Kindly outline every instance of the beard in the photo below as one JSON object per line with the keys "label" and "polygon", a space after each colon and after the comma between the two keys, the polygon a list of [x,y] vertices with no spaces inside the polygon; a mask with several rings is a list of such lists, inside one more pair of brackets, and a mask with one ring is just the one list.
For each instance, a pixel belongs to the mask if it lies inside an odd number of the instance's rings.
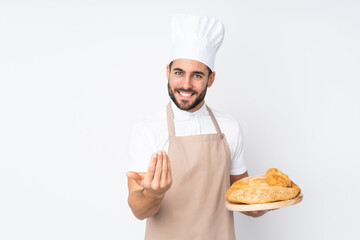
{"label": "beard", "polygon": [[183,91],[190,92],[196,94],[198,94],[199,93],[191,89],[184,89],[180,88],[172,90],[168,82],[168,93],[170,97],[177,107],[182,110],[188,111],[194,108],[199,104],[202,102],[205,97],[207,91],[207,87],[198,95],[192,103],[187,100],[181,100],[180,102],[175,98],[174,91]]}

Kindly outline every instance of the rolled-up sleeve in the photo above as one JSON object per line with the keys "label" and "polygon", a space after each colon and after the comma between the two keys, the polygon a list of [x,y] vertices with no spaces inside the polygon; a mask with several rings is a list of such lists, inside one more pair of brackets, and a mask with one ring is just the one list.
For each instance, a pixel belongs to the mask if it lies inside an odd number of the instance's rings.
{"label": "rolled-up sleeve", "polygon": [[233,138],[232,147],[231,163],[230,170],[230,175],[239,175],[247,171],[247,167],[244,158],[244,153],[243,149],[244,143],[243,134],[240,125],[237,123],[234,129],[232,137]]}

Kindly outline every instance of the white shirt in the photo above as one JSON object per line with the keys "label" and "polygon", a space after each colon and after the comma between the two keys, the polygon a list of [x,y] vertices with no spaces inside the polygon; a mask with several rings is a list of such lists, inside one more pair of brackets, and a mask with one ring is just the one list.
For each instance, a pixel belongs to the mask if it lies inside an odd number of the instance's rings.
{"label": "white shirt", "polygon": [[[168,135],[166,106],[162,111],[152,114],[134,125],[130,138],[128,155],[129,163],[129,171],[146,172],[149,164],[151,155],[160,150],[168,151],[168,146],[169,142]],[[195,112],[189,112],[181,110],[171,101],[174,116],[175,136],[183,136],[205,134],[212,134],[217,132],[205,104],[200,109]],[[223,114],[211,109],[217,121],[222,132],[225,136],[229,146],[231,154],[231,158],[230,175],[238,175],[244,173],[247,169],[246,165],[243,158],[243,137],[240,126],[236,120],[230,116]]]}

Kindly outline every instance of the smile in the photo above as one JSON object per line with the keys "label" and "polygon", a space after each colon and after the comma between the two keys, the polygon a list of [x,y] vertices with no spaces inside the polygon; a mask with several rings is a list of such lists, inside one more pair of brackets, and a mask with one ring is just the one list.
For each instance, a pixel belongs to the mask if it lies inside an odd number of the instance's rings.
{"label": "smile", "polygon": [[178,91],[179,94],[184,97],[188,97],[187,98],[193,95],[195,93],[187,93],[182,91]]}

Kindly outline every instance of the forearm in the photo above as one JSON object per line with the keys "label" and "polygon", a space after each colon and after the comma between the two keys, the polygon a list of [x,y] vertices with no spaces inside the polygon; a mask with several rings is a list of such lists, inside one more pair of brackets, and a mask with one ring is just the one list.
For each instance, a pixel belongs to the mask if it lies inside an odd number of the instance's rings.
{"label": "forearm", "polygon": [[164,194],[159,195],[155,195],[150,193],[145,190],[139,190],[135,191],[130,194],[128,199],[128,203],[135,217],[136,217],[141,220],[152,216],[156,214],[160,208],[160,205],[163,198]]}

